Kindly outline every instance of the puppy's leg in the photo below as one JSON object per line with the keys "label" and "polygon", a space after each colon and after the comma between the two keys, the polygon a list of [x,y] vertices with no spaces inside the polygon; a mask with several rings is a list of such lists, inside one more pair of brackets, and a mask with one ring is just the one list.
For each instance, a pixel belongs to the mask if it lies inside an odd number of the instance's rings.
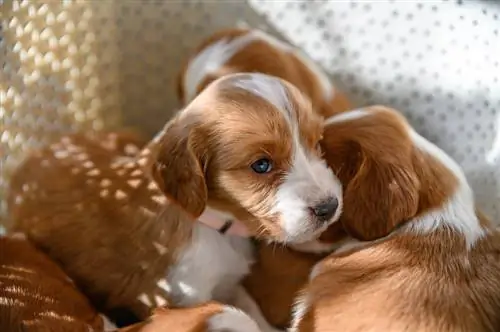
{"label": "puppy's leg", "polygon": [[258,305],[242,286],[238,286],[236,290],[235,295],[233,299],[232,304],[246,313],[256,321],[262,332],[279,332],[283,331],[271,326],[263,315]]}
{"label": "puppy's leg", "polygon": [[207,323],[208,327],[208,331],[213,332],[266,332],[266,330],[261,329],[253,319],[248,315],[242,311],[236,308],[228,306],[225,306],[224,310],[220,313],[216,314],[208,319]]}

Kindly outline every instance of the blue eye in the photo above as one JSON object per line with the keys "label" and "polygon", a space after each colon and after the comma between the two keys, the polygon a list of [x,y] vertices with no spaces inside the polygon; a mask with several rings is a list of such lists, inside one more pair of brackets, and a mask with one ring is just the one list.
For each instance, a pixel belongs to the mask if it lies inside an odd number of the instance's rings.
{"label": "blue eye", "polygon": [[263,158],[258,160],[252,164],[251,165],[252,170],[257,173],[260,174],[262,174],[270,172],[272,169],[272,162],[268,159]]}

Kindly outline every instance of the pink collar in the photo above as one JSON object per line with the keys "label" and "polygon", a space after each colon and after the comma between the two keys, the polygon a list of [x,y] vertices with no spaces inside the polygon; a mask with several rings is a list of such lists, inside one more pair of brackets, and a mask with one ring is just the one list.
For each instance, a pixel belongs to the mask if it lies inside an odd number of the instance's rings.
{"label": "pink collar", "polygon": [[198,219],[202,223],[213,229],[218,230],[221,234],[233,235],[243,237],[248,237],[250,236],[245,226],[239,221],[235,219],[232,215],[207,207],[203,213]]}

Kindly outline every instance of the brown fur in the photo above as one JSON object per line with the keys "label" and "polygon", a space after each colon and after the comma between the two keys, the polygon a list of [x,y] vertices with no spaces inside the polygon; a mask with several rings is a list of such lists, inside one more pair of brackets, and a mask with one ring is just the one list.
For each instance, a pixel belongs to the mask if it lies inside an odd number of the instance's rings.
{"label": "brown fur", "polygon": [[315,270],[316,275],[305,289],[303,295],[306,310],[297,325],[300,332],[361,331],[454,331],[500,331],[500,236],[482,215],[480,223],[487,235],[476,242],[470,250],[466,246],[463,234],[444,226],[432,232],[420,234],[409,231],[392,233],[407,221],[433,209],[440,208],[456,190],[458,181],[454,174],[433,157],[415,147],[408,134],[408,123],[393,110],[374,106],[373,115],[326,126],[323,144],[327,161],[340,177],[345,189],[345,208],[341,223],[349,235],[361,240],[375,240],[390,234],[389,238],[374,242],[367,242],[364,246],[330,256],[319,263]]}
{"label": "brown fur", "polygon": [[26,240],[6,237],[0,237],[0,331],[10,332],[21,331],[27,332],[44,331],[72,332],[102,331],[103,327],[102,319],[63,271],[45,255],[39,251]]}
{"label": "brown fur", "polygon": [[[104,309],[120,306],[131,307],[140,317],[145,317],[149,311],[137,298],[141,293],[166,297],[165,293],[155,285],[165,275],[165,269],[175,258],[175,254],[190,237],[190,218],[175,205],[162,205],[150,197],[164,197],[157,187],[151,186],[148,170],[141,166],[141,155],[127,157],[119,151],[114,151],[104,138],[107,134],[89,136],[74,134],[33,155],[21,165],[12,179],[9,202],[17,230],[25,231],[27,236],[51,256],[60,262],[77,283],[96,303],[100,303]],[[111,133],[112,139],[122,142],[115,144],[116,148],[136,139]],[[158,222],[161,215],[169,215],[168,222]],[[128,182],[133,181],[135,189]],[[22,200],[16,204],[19,196]]]}
{"label": "brown fur", "polygon": [[276,244],[268,244],[258,241],[257,246],[256,262],[252,267],[251,273],[248,278],[244,281],[244,285],[255,300],[269,323],[276,327],[284,329],[289,326],[291,315],[291,310],[300,289],[306,284],[311,269],[324,255],[311,254],[295,251],[285,246],[280,246]]}
{"label": "brown fur", "polygon": [[[286,53],[264,41],[259,40],[255,40],[242,50],[234,55],[217,73],[206,78],[198,87],[198,93],[204,89],[211,82],[220,77],[231,73],[258,72],[278,77],[283,79],[293,84],[309,97],[318,113],[326,117],[350,109],[351,105],[343,93],[337,90],[334,91],[332,100],[324,100],[320,84],[315,74],[298,57],[291,53]],[[184,89],[183,91],[184,73],[191,59],[206,47],[226,37],[228,41],[241,36],[249,32],[247,29],[225,29],[214,34],[201,43],[194,51],[192,56],[185,63],[179,76],[177,88],[179,99],[186,104]]]}

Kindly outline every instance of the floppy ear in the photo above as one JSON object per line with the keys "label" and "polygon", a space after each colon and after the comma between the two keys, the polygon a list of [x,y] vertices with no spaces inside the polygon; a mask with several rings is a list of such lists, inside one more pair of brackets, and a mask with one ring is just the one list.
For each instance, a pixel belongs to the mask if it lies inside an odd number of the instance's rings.
{"label": "floppy ear", "polygon": [[322,143],[322,147],[325,159],[343,185],[343,211],[339,220],[346,232],[351,236],[359,240],[366,241],[374,240],[388,235],[397,227],[416,214],[419,202],[419,189],[420,183],[413,168],[411,143],[395,117],[368,117],[354,118],[326,126]]}
{"label": "floppy ear", "polygon": [[172,120],[174,121],[165,131],[159,142],[156,158],[153,164],[153,177],[158,185],[170,200],[177,203],[187,212],[195,218],[199,217],[205,209],[207,198],[207,190],[202,162],[201,144],[196,137],[196,129],[176,120]]}
{"label": "floppy ear", "polygon": [[357,172],[344,191],[343,213],[340,220],[347,233],[358,240],[368,241],[373,240],[389,235],[394,229],[414,215],[418,207],[418,189],[419,183],[414,173],[405,168],[410,165],[392,164],[384,162],[378,162],[371,157],[362,156]]}

